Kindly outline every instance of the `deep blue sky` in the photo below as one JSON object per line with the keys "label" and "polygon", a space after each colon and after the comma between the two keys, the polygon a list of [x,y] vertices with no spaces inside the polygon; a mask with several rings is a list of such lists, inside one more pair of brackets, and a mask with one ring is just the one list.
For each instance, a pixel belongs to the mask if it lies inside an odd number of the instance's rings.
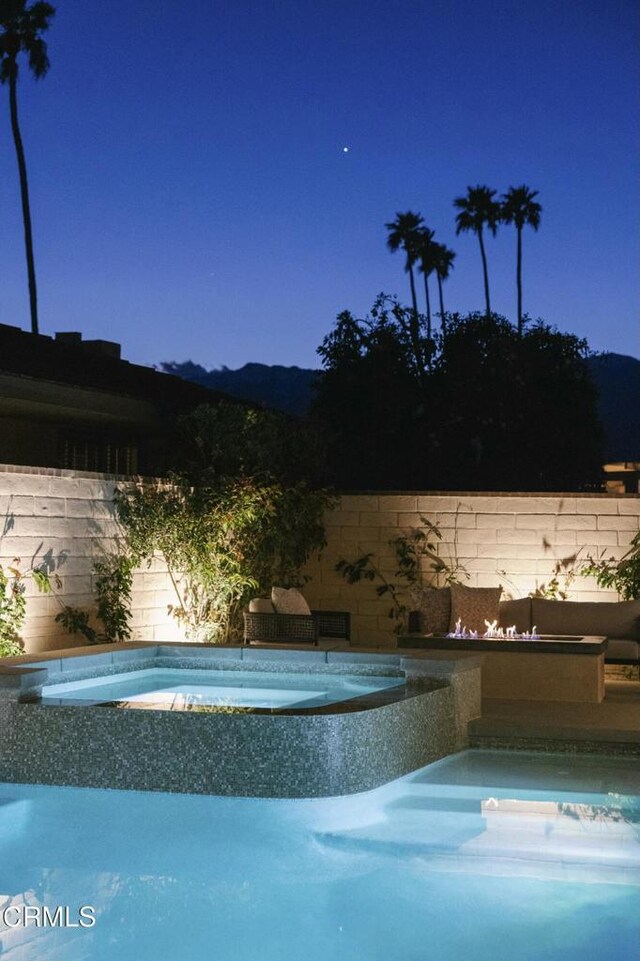
{"label": "deep blue sky", "polygon": [[[448,309],[468,311],[483,306],[480,258],[474,237],[455,237],[452,200],[470,184],[487,183],[501,190],[524,182],[539,190],[544,210],[540,232],[525,234],[525,310],[589,339],[591,346],[640,356],[639,300],[640,216],[638,6],[635,0],[511,0],[233,0],[108,0],[57,0],[58,12],[48,38],[52,70],[38,85],[23,75],[19,94],[31,184],[43,333],[80,328],[86,336],[120,340],[126,358],[142,363],[192,359],[207,366],[238,366],[247,361],[318,366],[315,350],[341,308],[364,313],[381,289],[409,297],[401,256],[386,252],[384,223],[400,210],[416,209],[459,256],[445,295]],[[0,261],[2,265],[0,322],[29,326],[18,186],[5,89],[0,89]],[[487,247],[494,309],[515,316],[515,235],[505,228]]]}

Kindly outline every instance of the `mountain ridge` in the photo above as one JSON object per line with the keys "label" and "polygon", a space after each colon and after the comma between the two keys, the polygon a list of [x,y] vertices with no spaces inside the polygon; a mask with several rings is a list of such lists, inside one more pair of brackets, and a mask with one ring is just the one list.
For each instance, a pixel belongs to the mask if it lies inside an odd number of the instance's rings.
{"label": "mountain ridge", "polygon": [[[224,367],[217,370],[209,370],[191,361],[181,362],[166,362],[160,365],[163,371],[239,398],[279,409],[291,414],[302,415],[307,411],[312,397],[313,386],[322,371],[294,366],[272,365],[250,362],[235,370]],[[586,363],[599,392],[599,410],[605,433],[605,456],[608,461],[640,461],[640,358],[609,352],[588,357]]]}

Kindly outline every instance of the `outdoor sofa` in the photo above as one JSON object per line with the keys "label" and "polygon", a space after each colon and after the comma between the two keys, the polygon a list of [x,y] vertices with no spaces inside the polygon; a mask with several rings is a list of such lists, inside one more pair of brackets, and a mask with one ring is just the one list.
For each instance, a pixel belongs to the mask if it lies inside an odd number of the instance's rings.
{"label": "outdoor sofa", "polygon": [[640,600],[612,602],[559,601],[532,597],[500,602],[500,625],[506,627],[515,624],[519,633],[530,631],[535,626],[538,634],[559,636],[568,635],[584,636],[588,635],[603,636],[609,639],[604,663],[640,666]]}
{"label": "outdoor sofa", "polygon": [[[608,602],[559,601],[533,597],[526,597],[521,599],[500,601],[498,607],[499,626],[506,628],[515,625],[518,633],[531,632],[535,626],[537,635],[566,636],[598,636],[607,638],[608,643],[605,658],[606,664],[631,665],[640,668],[640,600]],[[401,639],[400,646],[409,646],[421,637],[442,636],[448,630],[437,631],[433,628],[425,629],[421,611],[412,611],[409,616],[409,634]],[[447,588],[434,593],[444,594]]]}

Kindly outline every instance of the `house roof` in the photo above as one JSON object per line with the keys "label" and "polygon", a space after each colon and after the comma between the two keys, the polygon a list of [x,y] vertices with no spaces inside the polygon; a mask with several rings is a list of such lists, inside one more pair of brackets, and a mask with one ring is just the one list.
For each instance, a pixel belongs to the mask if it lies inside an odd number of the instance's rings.
{"label": "house roof", "polygon": [[150,367],[131,363],[121,359],[119,345],[106,341],[83,341],[80,334],[64,334],[54,337],[33,334],[12,326],[0,324],[0,372],[147,400],[160,409],[187,410],[200,404],[216,402],[224,399],[236,401],[224,393],[187,381],[175,375],[160,372]]}

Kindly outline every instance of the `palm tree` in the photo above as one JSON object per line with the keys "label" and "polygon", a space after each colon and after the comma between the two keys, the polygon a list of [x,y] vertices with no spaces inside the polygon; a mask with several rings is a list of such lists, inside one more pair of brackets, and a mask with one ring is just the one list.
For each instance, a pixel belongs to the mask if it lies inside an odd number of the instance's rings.
{"label": "palm tree", "polygon": [[459,209],[456,219],[456,233],[472,231],[478,236],[482,260],[484,280],[486,311],[487,318],[491,315],[488,275],[486,255],[484,244],[483,229],[486,225],[495,237],[501,214],[500,204],[493,199],[497,192],[486,186],[478,185],[474,187],[467,187],[467,196],[455,198],[454,206]]}
{"label": "palm tree", "polygon": [[27,7],[26,0],[0,0],[0,82],[9,84],[10,118],[19,172],[27,265],[31,320],[31,329],[34,334],[38,334],[38,312],[32,229],[25,155],[18,119],[17,94],[17,82],[19,70],[18,56],[21,52],[27,55],[29,67],[36,80],[44,77],[49,67],[46,44],[39,35],[49,28],[49,22],[55,13],[55,7],[40,0]]}
{"label": "palm tree", "polygon": [[424,367],[420,342],[419,318],[415,283],[414,268],[417,258],[417,250],[421,231],[423,227],[423,219],[421,215],[410,211],[403,213],[397,213],[395,221],[385,224],[388,231],[387,246],[392,253],[400,249],[406,253],[405,270],[409,275],[412,304],[411,342],[418,371],[421,376],[424,372]]}
{"label": "palm tree", "polygon": [[542,207],[535,199],[539,191],[533,191],[524,184],[519,187],[512,187],[503,195],[501,207],[501,218],[504,223],[509,224],[513,223],[517,231],[517,299],[518,333],[522,336],[523,328],[522,297],[522,230],[525,225],[529,225],[537,231],[540,222]]}
{"label": "palm tree", "polygon": [[408,211],[404,213],[396,213],[396,220],[385,225],[389,233],[387,240],[388,249],[392,252],[402,249],[406,253],[405,271],[409,274],[412,304],[414,312],[417,316],[418,311],[415,284],[414,268],[417,257],[416,250],[420,233],[423,223],[422,215]]}
{"label": "palm tree", "polygon": [[444,309],[443,297],[442,282],[448,278],[453,267],[456,253],[445,245],[438,242],[435,246],[435,270],[438,286],[441,323],[443,335],[444,334],[446,325],[446,317]]}
{"label": "palm tree", "polygon": [[435,245],[433,241],[436,232],[424,226],[419,232],[417,240],[416,253],[424,279],[427,323],[427,337],[431,340],[432,332],[430,297],[428,282],[428,278],[435,268]]}

